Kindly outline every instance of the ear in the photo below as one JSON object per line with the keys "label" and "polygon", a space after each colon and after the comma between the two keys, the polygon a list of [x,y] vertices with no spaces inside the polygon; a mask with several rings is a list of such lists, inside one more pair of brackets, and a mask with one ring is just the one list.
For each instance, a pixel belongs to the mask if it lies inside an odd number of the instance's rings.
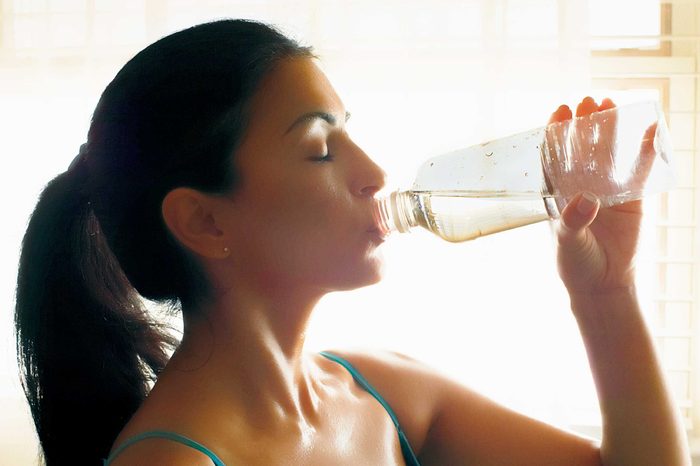
{"label": "ear", "polygon": [[173,236],[184,246],[200,256],[213,259],[223,259],[230,254],[225,242],[226,238],[225,233],[216,225],[216,202],[213,198],[193,189],[181,187],[170,191],[165,197],[161,205],[163,219]]}

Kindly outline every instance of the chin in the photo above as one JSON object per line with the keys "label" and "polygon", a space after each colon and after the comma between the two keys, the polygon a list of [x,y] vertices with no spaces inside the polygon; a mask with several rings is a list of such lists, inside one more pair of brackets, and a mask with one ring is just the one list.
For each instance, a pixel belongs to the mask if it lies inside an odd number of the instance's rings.
{"label": "chin", "polygon": [[[381,262],[372,265],[354,269],[352,274],[343,274],[339,277],[334,286],[329,287],[336,291],[344,291],[356,289],[376,284],[376,283],[380,282],[383,276]],[[346,269],[346,272],[350,271]]]}

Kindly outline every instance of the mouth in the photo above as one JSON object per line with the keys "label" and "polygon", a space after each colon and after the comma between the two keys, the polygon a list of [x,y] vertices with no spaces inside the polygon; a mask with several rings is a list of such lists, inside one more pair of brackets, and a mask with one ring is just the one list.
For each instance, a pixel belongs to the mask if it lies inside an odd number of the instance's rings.
{"label": "mouth", "polygon": [[376,225],[372,225],[371,227],[366,230],[366,233],[370,234],[373,238],[374,239],[381,243],[382,242],[384,241],[387,235],[377,226]]}

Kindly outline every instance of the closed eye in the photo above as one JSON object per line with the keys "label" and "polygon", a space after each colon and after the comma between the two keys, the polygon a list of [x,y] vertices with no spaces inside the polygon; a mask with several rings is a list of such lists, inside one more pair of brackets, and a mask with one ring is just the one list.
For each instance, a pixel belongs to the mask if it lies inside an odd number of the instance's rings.
{"label": "closed eye", "polygon": [[326,154],[321,156],[313,157],[312,158],[313,161],[318,162],[329,162],[333,160],[334,160],[334,156],[332,154],[328,153]]}

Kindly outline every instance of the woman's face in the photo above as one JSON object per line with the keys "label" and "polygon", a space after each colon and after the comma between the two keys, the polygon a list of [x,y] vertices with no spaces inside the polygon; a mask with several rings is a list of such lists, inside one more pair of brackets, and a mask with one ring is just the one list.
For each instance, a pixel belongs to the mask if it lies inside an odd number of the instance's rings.
{"label": "woman's face", "polygon": [[231,258],[247,279],[256,280],[254,285],[273,288],[279,286],[308,287],[322,292],[354,288],[376,282],[380,277],[380,261],[376,249],[382,240],[373,221],[372,209],[374,194],[384,186],[385,174],[350,138],[346,131],[346,109],[326,77],[312,59],[297,58],[281,61],[262,82],[252,101],[250,122],[241,145],[233,160],[242,180],[231,196],[232,207],[226,217],[227,227],[232,233]]}

